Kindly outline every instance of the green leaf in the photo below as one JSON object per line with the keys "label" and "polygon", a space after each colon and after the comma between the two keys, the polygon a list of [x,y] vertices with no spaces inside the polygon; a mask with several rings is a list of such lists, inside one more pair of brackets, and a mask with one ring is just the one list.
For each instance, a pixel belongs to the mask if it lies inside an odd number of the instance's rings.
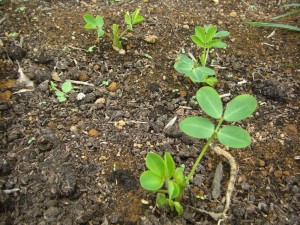
{"label": "green leaf", "polygon": [[257,100],[251,95],[247,94],[243,94],[238,96],[234,98],[228,103],[224,113],[224,120],[232,122],[238,121],[243,119],[249,116],[253,113],[257,106]]}
{"label": "green leaf", "polygon": [[161,156],[153,152],[149,152],[146,157],[146,164],[147,168],[155,174],[159,176],[160,177],[165,177],[166,173],[165,163]]}
{"label": "green leaf", "polygon": [[205,39],[206,33],[204,28],[199,26],[196,26],[195,29],[195,34],[200,40],[203,44],[205,43]]}
{"label": "green leaf", "polygon": [[146,190],[152,191],[156,191],[160,189],[162,186],[164,182],[164,178],[159,176],[151,171],[145,171],[141,174],[140,179],[140,183],[142,187]]}
{"label": "green leaf", "polygon": [[127,25],[133,24],[132,23],[131,18],[129,12],[126,12],[125,17],[125,21]]}
{"label": "green leaf", "polygon": [[208,30],[205,38],[205,43],[208,43],[214,38],[217,31],[217,28],[215,26],[211,26]]}
{"label": "green leaf", "polygon": [[191,35],[190,37],[195,44],[199,47],[205,48],[205,46],[204,42],[202,42],[200,38],[198,37],[200,36],[195,35]]}
{"label": "green leaf", "polygon": [[215,38],[219,38],[228,36],[231,34],[227,31],[220,31],[216,33],[214,37]]}
{"label": "green leaf", "polygon": [[212,40],[207,43],[207,48],[210,48],[216,46],[223,41],[220,40],[218,39],[214,40]]}
{"label": "green leaf", "polygon": [[119,26],[118,24],[113,24],[112,27],[112,32],[114,37],[117,36],[118,36],[118,32]]}
{"label": "green leaf", "polygon": [[280,15],[272,18],[272,20],[277,20],[277,19],[285,17],[291,15],[300,13],[300,9],[292,11],[290,11],[286,13]]}
{"label": "green leaf", "polygon": [[[86,14],[83,16],[85,23],[86,21],[86,26],[88,25],[91,27],[86,29],[96,29],[96,21],[94,17],[90,14]],[[90,28],[93,26],[95,28]]]}
{"label": "green leaf", "polygon": [[295,31],[300,32],[300,28],[296,26],[294,26],[283,24],[270,23],[254,22],[244,22],[247,24],[258,27],[271,27],[280,28],[287,29]]}
{"label": "green leaf", "polygon": [[219,42],[218,42],[212,46],[215,48],[226,48],[227,46],[227,44],[221,41]]}
{"label": "green leaf", "polygon": [[62,91],[65,93],[67,93],[71,91],[72,89],[72,83],[69,81],[67,81],[63,83],[61,87]]}
{"label": "green leaf", "polygon": [[100,38],[106,33],[101,29],[97,29],[97,34],[98,38]]}
{"label": "green leaf", "polygon": [[178,58],[178,60],[174,65],[175,70],[178,72],[186,75],[190,73],[194,67],[194,61],[190,59],[190,58],[185,55],[180,55]]}
{"label": "green leaf", "polygon": [[220,129],[217,135],[220,142],[221,143],[226,146],[234,148],[244,148],[250,145],[251,143],[251,138],[248,132],[240,127],[236,126],[225,126]]}
{"label": "green leaf", "polygon": [[206,57],[204,53],[199,57],[199,58],[202,66],[205,67],[206,65]]}
{"label": "green leaf", "polygon": [[179,196],[180,190],[178,186],[175,182],[171,181],[169,181],[168,184],[168,189],[169,199],[173,199]]}
{"label": "green leaf", "polygon": [[97,15],[95,21],[97,27],[102,29],[102,28],[104,24],[103,18],[101,16]]}
{"label": "green leaf", "polygon": [[211,87],[201,87],[197,92],[196,97],[199,104],[203,111],[213,118],[217,119],[221,118],[223,111],[223,106],[220,98],[218,93]]}
{"label": "green leaf", "polygon": [[97,29],[96,25],[92,24],[87,24],[83,27],[86,29]]}
{"label": "green leaf", "polygon": [[169,179],[173,176],[175,169],[175,163],[170,153],[166,152],[165,151],[164,157],[166,172],[166,177],[170,178]]}
{"label": "green leaf", "polygon": [[62,92],[57,90],[58,91],[55,91],[56,96],[59,97],[64,97],[65,95],[66,94]]}
{"label": "green leaf", "polygon": [[210,120],[206,118],[193,116],[194,117],[188,117],[181,121],[179,124],[180,129],[186,134],[192,137],[201,139],[203,138],[207,138],[211,137],[214,131],[214,125]]}
{"label": "green leaf", "polygon": [[198,67],[196,68],[204,74],[209,75],[207,76],[211,76],[215,75],[215,71],[212,69],[205,67]]}
{"label": "green leaf", "polygon": [[168,204],[168,201],[165,195],[161,193],[158,193],[156,199],[156,203],[159,208],[160,208]]}
{"label": "green leaf", "polygon": [[58,96],[57,98],[59,102],[63,102],[66,101],[66,97],[64,96]]}
{"label": "green leaf", "polygon": [[218,81],[216,77],[211,77],[207,78],[205,82],[211,86],[215,86],[213,85]]}
{"label": "green leaf", "polygon": [[205,82],[206,78],[207,80],[207,76],[206,74],[202,72],[200,67],[196,67],[198,68],[194,68],[191,72],[186,73],[186,74],[194,83]]}
{"label": "green leaf", "polygon": [[176,168],[174,173],[173,175],[174,179],[179,186],[180,188],[184,188],[186,184],[185,182],[185,178],[183,168],[179,167],[177,168]]}
{"label": "green leaf", "polygon": [[179,216],[181,216],[183,213],[183,209],[182,205],[178,202],[174,202],[174,205],[175,209]]}

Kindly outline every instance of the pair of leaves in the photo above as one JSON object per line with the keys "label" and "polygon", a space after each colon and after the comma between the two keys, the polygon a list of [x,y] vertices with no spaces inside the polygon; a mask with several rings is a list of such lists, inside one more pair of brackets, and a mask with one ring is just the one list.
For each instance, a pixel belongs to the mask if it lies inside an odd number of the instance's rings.
{"label": "pair of leaves", "polygon": [[[196,95],[198,103],[204,112],[210,116],[216,119],[221,119],[230,122],[235,122],[246,118],[252,114],[256,108],[257,104],[256,100],[253,96],[246,94],[240,95],[234,98],[228,103],[223,114],[223,105],[218,93],[214,89],[210,87],[204,87],[199,89]],[[232,126],[225,126],[216,131],[213,123],[209,119],[201,117],[188,117],[182,121],[179,125],[181,130],[188,135],[200,139],[205,138],[209,138],[216,132],[219,141],[226,146],[237,148],[243,148],[248,146],[251,142],[251,138],[248,132],[240,127],[231,125]]]}
{"label": "pair of leaves", "polygon": [[132,31],[133,29],[133,25],[137,24],[143,21],[144,19],[144,17],[140,15],[139,16],[140,9],[138,9],[140,8],[136,9],[132,15],[131,17],[128,11],[125,15],[125,21],[127,25],[128,30]]}
{"label": "pair of leaves", "polygon": [[117,49],[121,49],[123,48],[122,43],[121,44],[119,33],[118,35],[119,29],[119,25],[117,24],[113,24],[112,26],[113,42],[113,47],[116,47]]}
{"label": "pair of leaves", "polygon": [[213,48],[211,47],[218,48],[225,48],[227,45],[219,39],[215,39],[225,37],[229,35],[229,32],[227,31],[221,31],[217,32],[217,28],[214,26],[207,26],[203,27],[197,26],[195,28],[195,34],[191,36],[191,38],[195,44],[199,47],[206,48]]}
{"label": "pair of leaves", "polygon": [[101,38],[105,33],[103,29],[104,23],[103,19],[102,17],[98,15],[95,17],[94,17],[90,14],[85,14],[83,17],[86,23],[87,24],[83,27],[86,29],[95,29],[97,30],[97,34],[98,38]]}
{"label": "pair of leaves", "polygon": [[191,79],[194,83],[205,82],[208,80],[206,79],[210,79],[210,85],[216,81],[216,78],[212,79],[208,78],[208,76],[213,76],[215,75],[215,71],[209,68],[205,67],[201,67],[197,66],[197,62],[195,62],[187,56],[182,54],[178,56],[178,60],[174,65],[175,70],[185,75]]}
{"label": "pair of leaves", "polygon": [[162,187],[165,180],[169,180],[173,175],[175,171],[175,165],[174,161],[172,157],[167,151],[164,155],[164,159],[156,153],[151,152],[147,154],[146,159],[146,167],[150,170],[143,172],[143,173],[140,178],[140,182],[143,188],[147,190],[153,191],[157,191],[158,190]]}

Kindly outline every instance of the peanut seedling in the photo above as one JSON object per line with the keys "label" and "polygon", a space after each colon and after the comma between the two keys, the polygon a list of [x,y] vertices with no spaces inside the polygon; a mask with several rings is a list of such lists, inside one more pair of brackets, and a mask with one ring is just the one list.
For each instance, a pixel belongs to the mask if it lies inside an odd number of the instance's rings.
{"label": "peanut seedling", "polygon": [[180,129],[186,134],[192,137],[200,139],[208,139],[207,143],[203,147],[190,172],[186,177],[184,174],[183,167],[179,167],[175,168],[175,164],[171,155],[166,151],[164,155],[164,159],[159,155],[150,151],[146,157],[146,166],[148,170],[143,172],[140,177],[141,186],[145,189],[150,191],[157,192],[156,203],[158,207],[169,205],[172,211],[175,209],[180,216],[184,212],[180,200],[185,189],[192,178],[205,152],[212,142],[217,138],[220,143],[226,146],[234,148],[244,148],[250,145],[251,141],[251,137],[247,131],[240,127],[235,125],[222,125],[224,121],[231,122],[236,122],[248,117],[253,113],[257,106],[257,101],[253,96],[246,94],[239,95],[231,100],[223,111],[223,105],[218,93],[211,87],[206,86],[199,89],[196,95],[197,100],[199,105],[206,114],[219,121],[216,126],[208,118],[197,116],[193,116],[186,118],[179,123]]}
{"label": "peanut seedling", "polygon": [[84,27],[86,29],[93,29],[97,31],[97,38],[100,39],[105,35],[109,37],[112,41],[112,47],[116,50],[118,51],[123,48],[121,41],[121,39],[127,32],[132,31],[133,31],[133,26],[143,21],[144,17],[140,15],[139,16],[140,9],[136,9],[132,15],[129,14],[129,12],[126,12],[125,17],[126,28],[125,30],[121,32],[119,28],[121,26],[118,24],[113,24],[112,26],[111,33],[106,32],[103,30],[104,22],[103,18],[97,14],[96,18],[89,14],[85,14],[84,17],[83,17],[86,23]]}
{"label": "peanut seedling", "polygon": [[221,31],[217,32],[217,28],[214,26],[206,26],[204,27],[196,26],[195,30],[195,34],[191,36],[192,41],[196,44],[198,48],[202,49],[202,54],[198,58],[199,60],[196,59],[183,54],[179,55],[177,61],[174,65],[175,70],[183,74],[191,79],[195,83],[205,82],[211,86],[213,86],[217,81],[216,77],[214,77],[215,71],[207,67],[207,62],[210,50],[213,48],[224,48],[227,46],[226,43],[222,42],[220,38],[225,37],[229,35],[229,31]]}

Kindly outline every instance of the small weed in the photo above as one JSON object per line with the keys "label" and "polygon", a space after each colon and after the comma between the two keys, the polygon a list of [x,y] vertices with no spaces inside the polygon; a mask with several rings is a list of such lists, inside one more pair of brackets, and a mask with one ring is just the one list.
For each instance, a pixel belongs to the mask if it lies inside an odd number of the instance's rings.
{"label": "small weed", "polygon": [[18,12],[25,12],[27,8],[25,7],[18,7],[20,8],[16,8],[15,11]]}

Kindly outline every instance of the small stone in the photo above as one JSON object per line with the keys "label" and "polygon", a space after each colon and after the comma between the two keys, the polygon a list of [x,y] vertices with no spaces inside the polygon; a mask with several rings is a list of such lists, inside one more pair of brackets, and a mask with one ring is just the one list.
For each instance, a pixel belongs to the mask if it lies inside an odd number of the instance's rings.
{"label": "small stone", "polygon": [[189,25],[188,24],[184,24],[182,27],[185,29],[189,29]]}
{"label": "small stone", "polygon": [[274,174],[276,178],[281,178],[283,174],[284,173],[280,170],[276,170],[275,172],[274,170]]}
{"label": "small stone", "polygon": [[299,193],[300,189],[297,185],[294,185],[292,188],[292,192],[296,194]]}
{"label": "small stone", "polygon": [[298,134],[297,125],[295,124],[290,124],[286,125],[283,129],[283,131],[287,134],[294,134],[294,135]]}
{"label": "small stone", "polygon": [[113,92],[117,90],[117,85],[118,87],[117,82],[112,82],[107,88],[108,91]]}
{"label": "small stone", "polygon": [[263,167],[264,165],[265,167],[265,162],[263,160],[259,160],[259,165]]}
{"label": "small stone", "polygon": [[105,98],[98,98],[95,102],[95,104],[104,104],[105,102]]}
{"label": "small stone", "polygon": [[266,171],[262,171],[262,175],[265,177],[269,176],[268,175],[268,172]]}
{"label": "small stone", "polygon": [[99,133],[96,129],[91,129],[90,131],[89,129],[88,135],[91,137],[96,137],[100,134]]}
{"label": "small stone", "polygon": [[73,125],[70,127],[70,131],[73,132],[77,132],[77,127]]}
{"label": "small stone", "polygon": [[85,72],[81,71],[79,73],[79,80],[84,82],[89,80],[89,77]]}
{"label": "small stone", "polygon": [[249,190],[251,186],[247,183],[246,182],[242,182],[241,186],[243,190],[248,191]]}
{"label": "small stone", "polygon": [[59,74],[55,71],[54,70],[51,74],[51,78],[55,81],[61,82],[62,81],[59,76]]}
{"label": "small stone", "polygon": [[120,49],[119,52],[120,55],[125,55],[126,53],[127,52],[123,49]]}
{"label": "small stone", "polygon": [[237,13],[234,11],[232,11],[229,15],[232,17],[237,17]]}
{"label": "small stone", "polygon": [[10,99],[12,95],[11,91],[7,90],[1,93],[0,94],[0,100],[5,100],[6,101]]}
{"label": "small stone", "polygon": [[284,171],[283,174],[284,176],[289,177],[291,175],[289,171]]}
{"label": "small stone", "polygon": [[95,65],[94,65],[93,69],[94,71],[98,71],[100,68],[101,67],[97,64]]}
{"label": "small stone", "polygon": [[144,40],[149,43],[153,44],[157,41],[158,37],[155,35],[146,35]]}

